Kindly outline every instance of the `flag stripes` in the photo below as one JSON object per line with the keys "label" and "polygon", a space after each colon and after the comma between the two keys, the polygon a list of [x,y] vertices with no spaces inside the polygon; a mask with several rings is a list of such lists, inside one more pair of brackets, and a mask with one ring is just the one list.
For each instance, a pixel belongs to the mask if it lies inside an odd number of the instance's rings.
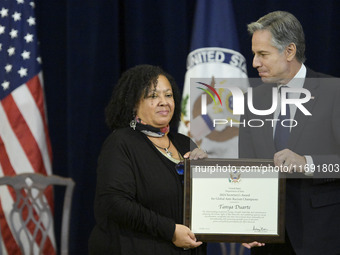
{"label": "flag stripes", "polygon": [[[49,138],[49,134],[45,109],[46,108],[44,104],[45,103],[44,99],[43,84],[41,83],[42,79],[42,75],[41,71],[37,76],[35,76],[30,80],[26,83],[27,87],[30,91],[37,107],[40,112],[40,117],[42,118],[43,126],[45,131],[39,134],[44,134],[45,137],[43,145],[45,145],[46,143],[47,149],[43,146],[40,146],[41,150],[44,154],[45,151],[48,151],[49,161],[52,161],[52,150],[51,143]],[[52,174],[51,168],[47,166],[46,166],[48,173],[48,174]],[[39,116],[39,115],[33,115],[35,116]]]}
{"label": "flag stripes", "polygon": [[[4,244],[9,255],[10,254],[21,254],[20,250],[13,237],[11,227],[6,223],[10,221],[9,214],[10,211],[15,198],[15,194],[11,187],[6,187],[1,187],[1,193],[0,215],[4,215],[4,217],[0,217],[1,231],[2,236],[5,242]],[[12,166],[5,146],[0,146],[0,175],[15,175],[16,172]],[[53,228],[49,228],[50,231],[44,247],[44,254],[54,254],[55,248]],[[50,187],[49,191],[46,191],[47,195],[46,196],[53,209],[52,197],[53,193]],[[32,235],[34,229],[34,225],[31,221],[28,227]],[[28,214],[27,208],[24,208],[23,213],[24,220]],[[41,235],[38,235],[36,239],[36,243],[40,245],[41,239]],[[43,221],[40,223],[44,225],[40,227],[46,229],[48,223]],[[33,213],[36,220],[38,220],[38,214],[34,211]],[[0,135],[0,145],[4,143]],[[2,165],[5,168],[1,168]]]}
{"label": "flag stripes", "polygon": [[[21,174],[26,172],[39,173],[46,175],[52,174],[52,153],[48,130],[43,88],[41,64],[36,30],[35,7],[34,0],[13,0],[8,1],[0,1],[0,120],[0,176]],[[3,243],[0,254],[21,254],[20,249],[12,228],[10,214],[15,198],[15,194],[11,187],[2,186],[0,194],[0,214],[1,234],[3,238]],[[56,247],[54,237],[53,222],[47,222],[46,217],[38,218],[39,209],[35,207],[33,213],[33,218],[29,224],[30,233],[26,238],[23,251],[26,255],[29,249],[28,240],[33,238],[35,226],[40,230],[48,229],[49,233],[43,249],[43,254],[56,254]],[[53,214],[53,190],[50,186],[44,193],[44,198],[47,200]],[[34,250],[38,251],[39,245],[43,240],[40,232],[35,241]],[[32,202],[25,195],[22,201],[28,205]],[[23,208],[24,218],[29,215],[27,208]],[[48,224],[52,225],[52,228],[48,228]],[[14,224],[18,224],[17,220]]]}

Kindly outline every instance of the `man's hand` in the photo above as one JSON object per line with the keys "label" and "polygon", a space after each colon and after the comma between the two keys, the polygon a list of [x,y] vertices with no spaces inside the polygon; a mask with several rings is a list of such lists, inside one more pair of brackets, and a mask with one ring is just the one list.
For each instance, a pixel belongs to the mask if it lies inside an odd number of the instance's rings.
{"label": "man's hand", "polygon": [[306,158],[303,156],[299,155],[292,151],[288,149],[284,149],[274,154],[274,162],[275,166],[283,166],[284,168],[284,172],[291,173],[296,172],[303,173],[305,172],[304,168],[306,164]]}
{"label": "man's hand", "polygon": [[254,247],[258,247],[265,246],[265,243],[260,243],[255,241],[251,243],[242,243],[243,246],[249,249],[253,248]]}
{"label": "man's hand", "polygon": [[195,248],[201,245],[203,243],[200,241],[197,242],[197,241],[194,234],[189,228],[185,226],[180,224],[176,224],[176,226],[172,241],[177,247],[180,247],[186,249]]}
{"label": "man's hand", "polygon": [[199,148],[195,148],[193,151],[189,152],[188,152],[183,156],[184,158],[197,159],[201,159],[206,158],[208,157],[207,153],[203,150]]}

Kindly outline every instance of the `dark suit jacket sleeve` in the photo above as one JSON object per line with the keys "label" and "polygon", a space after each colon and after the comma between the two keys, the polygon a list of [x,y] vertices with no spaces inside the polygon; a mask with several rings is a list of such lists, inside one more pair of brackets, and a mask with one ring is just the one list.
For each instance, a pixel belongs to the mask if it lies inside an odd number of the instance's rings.
{"label": "dark suit jacket sleeve", "polygon": [[[331,143],[329,146],[333,148],[332,153],[328,153],[325,148],[320,147],[320,153],[311,155],[314,165],[318,166],[321,171],[316,171],[314,175],[315,178],[322,177],[326,177],[333,178],[331,177],[339,178],[340,176],[340,116],[340,87],[333,89],[333,93],[334,94],[330,95],[328,99],[333,101],[330,127],[331,125],[331,131],[328,135],[332,137]],[[315,137],[316,144],[319,138]],[[325,176],[325,172],[323,172],[327,170],[327,176]],[[326,131],[320,130],[318,132],[324,132]],[[334,98],[332,100],[331,96]]]}
{"label": "dark suit jacket sleeve", "polygon": [[134,174],[134,158],[125,142],[119,136],[111,135],[104,144],[99,158],[97,172],[97,186],[95,206],[95,211],[97,223],[105,228],[110,220],[125,228],[138,232],[146,233],[166,240],[171,242],[175,228],[175,224],[174,220],[163,216],[145,207],[137,201],[136,186],[136,178]]}

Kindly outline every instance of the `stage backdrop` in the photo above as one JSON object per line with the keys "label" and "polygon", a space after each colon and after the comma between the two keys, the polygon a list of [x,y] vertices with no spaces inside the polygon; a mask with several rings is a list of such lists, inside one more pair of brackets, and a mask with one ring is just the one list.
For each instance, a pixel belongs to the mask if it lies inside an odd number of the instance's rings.
{"label": "stage backdrop", "polygon": [[[182,90],[186,68],[186,59],[189,52],[196,0],[181,1],[167,0],[127,0],[123,1],[113,0],[36,0],[38,32],[41,44],[48,116],[53,153],[53,170],[55,174],[72,177],[76,183],[72,210],[71,229],[70,254],[87,254],[87,240],[94,224],[93,209],[97,157],[102,143],[109,132],[104,123],[104,109],[109,99],[113,87],[121,73],[128,68],[143,63],[159,65],[174,76]],[[339,76],[340,64],[338,60],[340,56],[340,19],[338,14],[340,10],[340,2],[335,0],[314,1],[308,0],[279,0],[275,1],[259,0],[233,0],[233,6],[240,51],[247,60],[248,77],[257,77],[257,73],[252,67],[252,54],[250,48],[250,38],[246,31],[246,24],[256,20],[262,15],[275,10],[285,10],[293,13],[301,22],[305,30],[307,46],[306,54],[307,58],[306,65],[318,71]]]}

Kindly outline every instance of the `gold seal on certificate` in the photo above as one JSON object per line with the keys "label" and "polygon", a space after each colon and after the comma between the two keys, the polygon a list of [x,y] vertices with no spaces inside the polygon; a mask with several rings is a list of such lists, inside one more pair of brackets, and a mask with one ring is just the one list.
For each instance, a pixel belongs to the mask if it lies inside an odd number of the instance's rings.
{"label": "gold seal on certificate", "polygon": [[221,242],[249,242],[256,241],[269,243],[274,242],[284,242],[284,218],[285,196],[285,180],[280,177],[280,169],[274,166],[272,160],[244,159],[204,159],[200,160],[185,160],[184,205],[184,224],[190,227],[200,241]]}

